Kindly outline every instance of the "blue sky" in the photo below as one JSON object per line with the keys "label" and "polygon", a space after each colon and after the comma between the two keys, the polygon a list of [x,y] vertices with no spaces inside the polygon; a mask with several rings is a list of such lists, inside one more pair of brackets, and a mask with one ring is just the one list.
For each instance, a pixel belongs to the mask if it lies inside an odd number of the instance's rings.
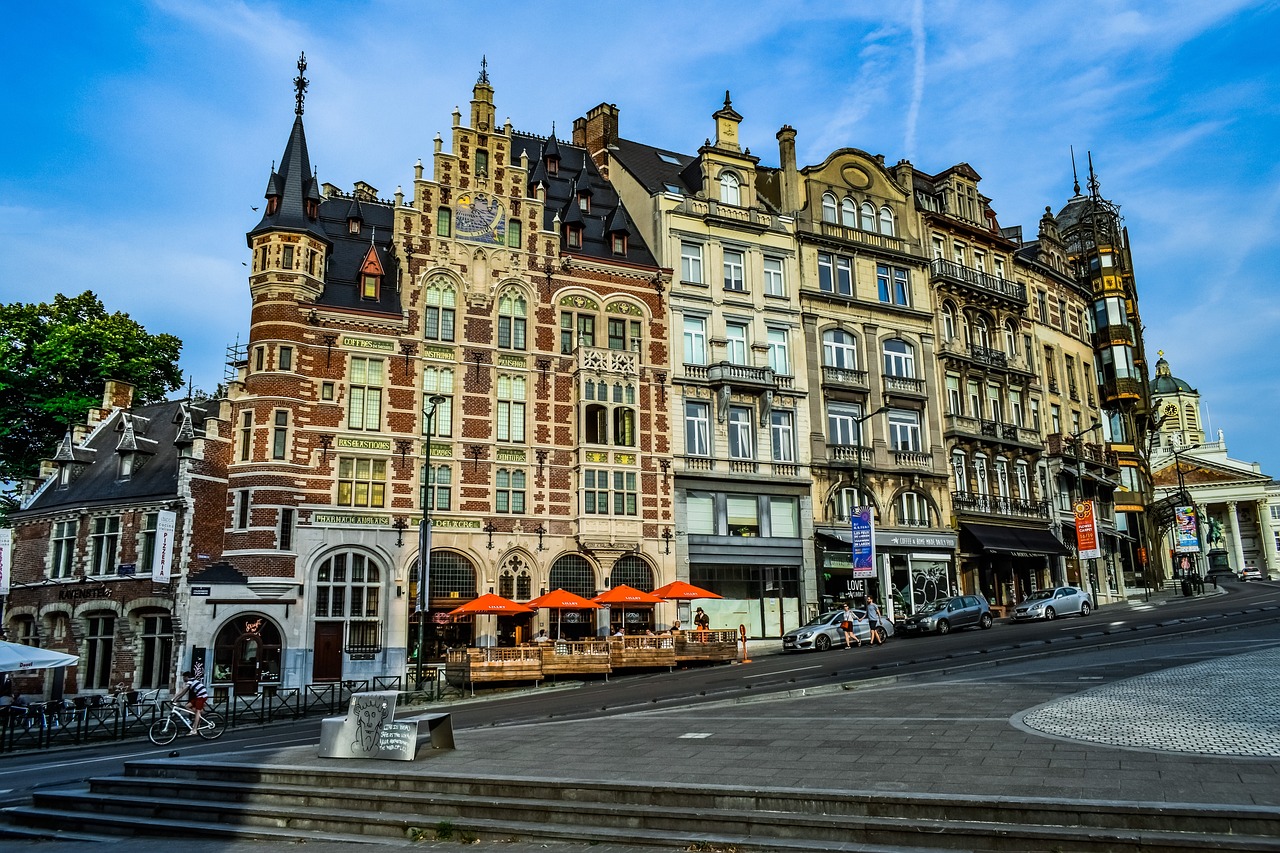
{"label": "blue sky", "polygon": [[1163,348],[1175,374],[1201,391],[1211,430],[1224,429],[1232,454],[1280,477],[1280,378],[1272,340],[1280,326],[1273,243],[1280,232],[1280,65],[1274,58],[1280,3],[1237,0],[1010,2],[927,0],[896,2],[652,2],[569,8],[538,3],[318,2],[242,3],[160,0],[136,3],[9,4],[0,106],[11,130],[0,139],[0,301],[37,301],[90,289],[155,332],[175,333],[185,341],[183,366],[204,389],[221,381],[225,348],[248,331],[245,231],[256,223],[270,166],[283,150],[293,115],[294,62],[305,49],[312,83],[305,116],[311,158],[322,179],[346,188],[363,179],[389,197],[398,185],[411,186],[414,161],[430,164],[434,134],[449,136],[450,111],[467,103],[482,55],[487,55],[498,113],[523,131],[568,133],[573,119],[604,100],[620,107],[622,136],[690,153],[708,136],[726,88],[743,116],[742,141],[769,166],[779,162],[774,134],[784,122],[796,127],[800,163],[819,163],[834,147],[855,146],[933,173],[963,160],[976,168],[1002,222],[1033,233],[1046,204],[1057,210],[1072,192],[1069,150],[1092,151],[1105,194],[1120,205],[1130,231],[1150,355]]}

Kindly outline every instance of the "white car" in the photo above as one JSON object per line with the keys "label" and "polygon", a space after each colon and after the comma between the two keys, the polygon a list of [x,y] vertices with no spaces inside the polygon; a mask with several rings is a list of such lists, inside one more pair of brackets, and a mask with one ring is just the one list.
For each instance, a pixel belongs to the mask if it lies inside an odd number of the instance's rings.
{"label": "white car", "polygon": [[1245,566],[1240,572],[1238,577],[1240,581],[1255,580],[1264,580],[1263,572],[1255,566]]}
{"label": "white car", "polygon": [[1092,606],[1088,593],[1078,588],[1065,586],[1041,590],[1031,594],[1015,607],[1012,617],[1014,621],[1021,621],[1037,619],[1053,620],[1062,615],[1075,614],[1086,617],[1091,612]]}

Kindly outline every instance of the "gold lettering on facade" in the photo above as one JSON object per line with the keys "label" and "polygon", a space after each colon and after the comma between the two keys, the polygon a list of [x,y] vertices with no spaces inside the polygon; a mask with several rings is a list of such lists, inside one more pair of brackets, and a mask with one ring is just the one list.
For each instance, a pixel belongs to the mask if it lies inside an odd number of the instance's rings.
{"label": "gold lettering on facade", "polygon": [[375,526],[389,526],[390,520],[388,516],[315,513],[312,518],[314,524],[320,524]]}
{"label": "gold lettering on facade", "polygon": [[424,357],[452,360],[454,359],[454,352],[453,348],[436,345],[429,345],[424,348]]}
{"label": "gold lettering on facade", "polygon": [[521,368],[527,367],[527,361],[524,357],[507,354],[502,354],[498,356],[498,366],[502,367]]}
{"label": "gold lettering on facade", "polygon": [[523,450],[513,449],[499,449],[497,452],[497,460],[504,462],[522,462],[526,461],[526,454]]}
{"label": "gold lettering on facade", "polygon": [[392,352],[395,348],[395,344],[391,341],[362,338],[345,335],[341,337],[341,347],[348,348],[380,351],[383,352]]}
{"label": "gold lettering on facade", "polygon": [[390,451],[392,448],[392,444],[390,440],[380,439],[373,439],[338,437],[335,443],[338,448],[342,448],[366,450]]}

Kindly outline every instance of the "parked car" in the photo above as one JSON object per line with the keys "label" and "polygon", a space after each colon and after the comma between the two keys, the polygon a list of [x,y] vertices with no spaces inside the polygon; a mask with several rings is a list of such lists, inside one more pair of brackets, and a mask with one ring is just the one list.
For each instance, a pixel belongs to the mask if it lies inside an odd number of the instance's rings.
{"label": "parked car", "polygon": [[1261,580],[1265,579],[1263,573],[1255,566],[1245,566],[1240,572],[1238,577],[1240,581],[1255,580]]}
{"label": "parked car", "polygon": [[933,633],[946,634],[952,630],[975,626],[985,629],[992,627],[993,619],[988,602],[983,596],[975,594],[938,599],[925,605],[904,621],[903,630],[909,633]]}
{"label": "parked car", "polygon": [[[791,630],[783,636],[783,651],[804,651],[808,650],[825,651],[833,647],[843,648],[845,640],[841,624],[843,620],[843,609],[821,614],[802,627]],[[854,634],[864,643],[869,642],[870,636],[869,624],[864,610],[854,610]],[[894,625],[886,620],[882,619],[880,625],[888,638],[894,635]]]}
{"label": "parked car", "polygon": [[1073,614],[1087,617],[1093,608],[1088,592],[1074,587],[1064,586],[1044,589],[1032,593],[1016,606],[1012,615],[1013,621],[1023,621],[1040,619],[1052,620],[1062,615]]}

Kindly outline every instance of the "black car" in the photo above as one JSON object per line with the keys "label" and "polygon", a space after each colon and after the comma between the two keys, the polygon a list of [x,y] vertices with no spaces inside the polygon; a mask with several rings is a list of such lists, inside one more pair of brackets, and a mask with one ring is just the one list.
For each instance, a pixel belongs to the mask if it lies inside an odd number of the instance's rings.
{"label": "black car", "polygon": [[988,602],[983,596],[975,594],[938,599],[925,605],[905,620],[903,624],[903,631],[909,634],[935,632],[943,635],[955,629],[975,626],[985,629],[992,627],[993,619]]}

